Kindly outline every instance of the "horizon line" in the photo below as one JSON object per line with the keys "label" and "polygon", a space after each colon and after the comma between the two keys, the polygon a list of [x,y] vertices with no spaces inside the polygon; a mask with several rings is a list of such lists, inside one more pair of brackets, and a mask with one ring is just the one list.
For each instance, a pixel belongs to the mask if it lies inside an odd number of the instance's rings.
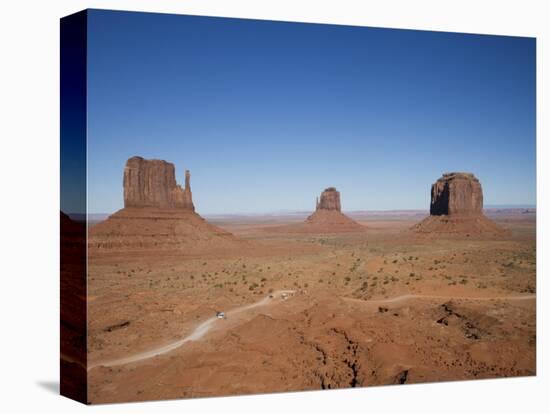
{"label": "horizon line", "polygon": [[[263,215],[286,214],[309,214],[315,211],[313,210],[285,209],[280,210],[249,212],[220,212],[196,213],[206,216],[256,216]],[[406,208],[384,209],[359,209],[347,210],[343,209],[342,212],[350,214],[357,213],[398,212],[429,212],[429,207],[427,208]],[[489,204],[483,207],[484,210],[501,209],[536,209],[536,204]],[[118,210],[111,212],[64,212],[65,214],[72,215],[105,216],[113,214]]]}

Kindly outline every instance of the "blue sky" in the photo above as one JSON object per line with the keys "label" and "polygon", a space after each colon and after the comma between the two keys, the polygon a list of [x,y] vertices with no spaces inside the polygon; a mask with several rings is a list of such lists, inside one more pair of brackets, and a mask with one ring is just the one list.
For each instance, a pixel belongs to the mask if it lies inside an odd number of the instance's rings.
{"label": "blue sky", "polygon": [[256,213],[289,210],[313,210],[315,198],[325,187],[334,186],[341,190],[343,210],[416,209],[429,207],[429,187],[444,171],[472,171],[482,182],[486,205],[535,205],[536,91],[535,39],[357,27],[91,10],[88,25],[88,204],[90,213],[109,213],[123,207],[122,177],[125,161],[133,155],[163,159],[175,163],[178,182],[183,183],[184,169],[191,169],[194,202],[199,213]]}

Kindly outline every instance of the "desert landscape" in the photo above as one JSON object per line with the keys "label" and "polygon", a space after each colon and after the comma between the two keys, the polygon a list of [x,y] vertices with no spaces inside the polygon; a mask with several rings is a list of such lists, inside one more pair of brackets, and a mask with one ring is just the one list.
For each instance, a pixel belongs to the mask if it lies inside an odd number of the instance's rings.
{"label": "desert landscape", "polygon": [[483,186],[473,173],[445,173],[431,187],[431,204],[423,211],[345,211],[345,194],[327,186],[315,203],[312,195],[312,213],[200,216],[193,204],[190,172],[186,171],[184,188],[177,184],[174,164],[165,161],[131,157],[123,172],[124,208],[100,222],[91,224],[88,230],[88,401],[97,403],[326,389],[536,375],[536,212],[535,208],[483,209]]}

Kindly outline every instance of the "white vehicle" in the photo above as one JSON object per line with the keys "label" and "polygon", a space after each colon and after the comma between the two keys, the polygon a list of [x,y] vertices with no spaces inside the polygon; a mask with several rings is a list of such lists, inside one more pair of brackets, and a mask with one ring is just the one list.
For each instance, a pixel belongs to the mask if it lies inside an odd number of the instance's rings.
{"label": "white vehicle", "polygon": [[216,317],[219,319],[225,319],[226,317],[225,313],[223,312],[216,312]]}

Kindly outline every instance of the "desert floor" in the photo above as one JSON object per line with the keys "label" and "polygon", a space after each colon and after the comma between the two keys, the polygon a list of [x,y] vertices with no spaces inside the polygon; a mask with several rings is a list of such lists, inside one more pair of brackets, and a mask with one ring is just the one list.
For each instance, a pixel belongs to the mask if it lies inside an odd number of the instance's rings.
{"label": "desert floor", "polygon": [[[148,254],[99,254],[90,258],[88,288],[88,352],[89,400],[94,403],[324,389],[408,383],[536,375],[536,250],[534,214],[509,213],[491,217],[512,232],[501,240],[486,240],[467,237],[449,239],[418,237],[406,231],[422,217],[394,213],[355,218],[368,228],[364,234],[286,234],[269,229],[298,220],[294,217],[244,218],[216,218],[213,223],[251,242],[250,247],[233,253],[211,251],[201,256],[188,256],[183,252],[159,252]],[[216,311],[226,312],[226,319],[216,319]]]}

